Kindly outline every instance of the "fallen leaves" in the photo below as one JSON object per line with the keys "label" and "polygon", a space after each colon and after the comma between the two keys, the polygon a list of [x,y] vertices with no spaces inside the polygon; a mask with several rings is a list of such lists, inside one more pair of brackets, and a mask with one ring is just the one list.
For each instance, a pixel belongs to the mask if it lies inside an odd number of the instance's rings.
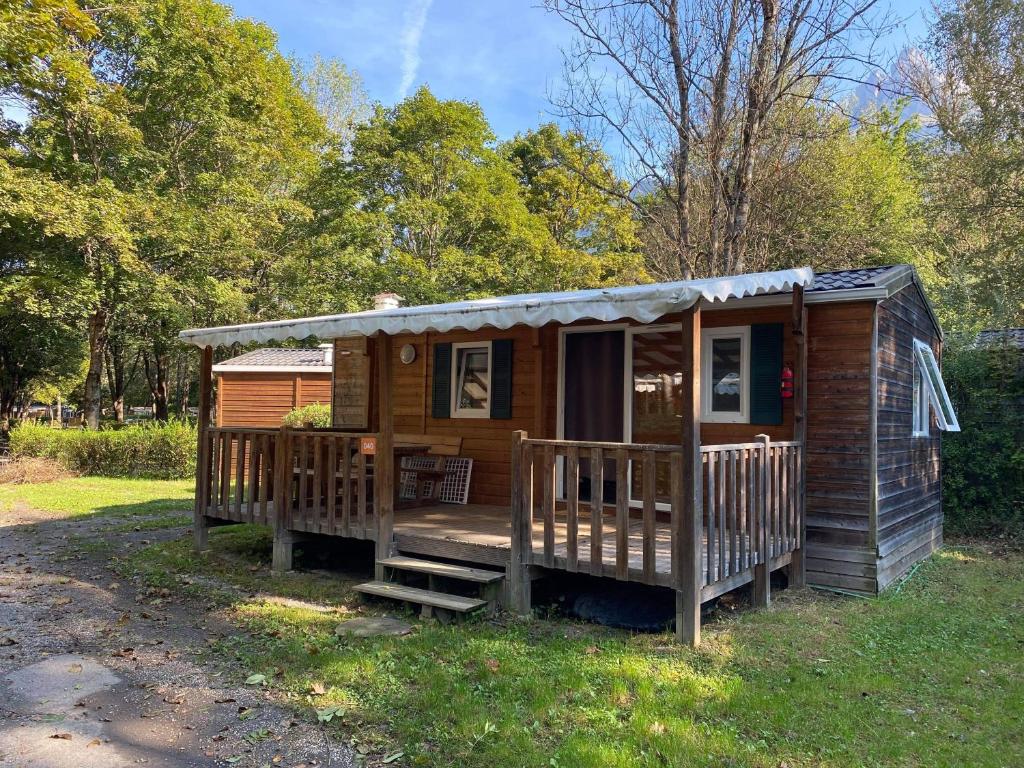
{"label": "fallen leaves", "polygon": [[63,733],[58,733],[52,734],[49,738],[53,739],[68,740],[72,740],[72,734],[65,732],[61,732]]}
{"label": "fallen leaves", "polygon": [[266,675],[258,673],[249,676],[245,681],[245,685],[265,685],[267,681]]}

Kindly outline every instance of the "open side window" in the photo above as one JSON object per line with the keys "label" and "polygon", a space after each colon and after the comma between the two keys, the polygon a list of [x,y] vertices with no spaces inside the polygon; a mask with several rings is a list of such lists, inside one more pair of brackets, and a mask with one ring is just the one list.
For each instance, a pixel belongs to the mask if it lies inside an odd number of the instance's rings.
{"label": "open side window", "polygon": [[960,432],[959,424],[941,374],[940,368],[930,345],[918,339],[914,339],[913,408],[913,436],[922,437],[929,435],[930,417],[932,411],[934,411],[938,428],[943,431]]}

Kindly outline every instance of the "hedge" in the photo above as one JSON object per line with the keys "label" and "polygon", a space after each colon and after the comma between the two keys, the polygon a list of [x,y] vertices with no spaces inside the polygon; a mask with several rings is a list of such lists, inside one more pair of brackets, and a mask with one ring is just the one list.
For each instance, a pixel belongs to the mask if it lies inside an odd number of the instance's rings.
{"label": "hedge", "polygon": [[1018,350],[1009,347],[980,349],[971,348],[947,352],[943,361],[943,374],[959,420],[961,432],[943,434],[943,505],[947,530],[961,535],[1024,538],[1024,360]]}
{"label": "hedge", "polygon": [[10,450],[15,457],[38,457],[56,460],[69,469],[84,474],[105,476],[162,479],[180,479],[194,476],[197,450],[197,432],[195,426],[180,421],[160,425],[136,425],[113,429],[90,430],[72,429],[55,429],[43,426],[21,425],[10,431]]}

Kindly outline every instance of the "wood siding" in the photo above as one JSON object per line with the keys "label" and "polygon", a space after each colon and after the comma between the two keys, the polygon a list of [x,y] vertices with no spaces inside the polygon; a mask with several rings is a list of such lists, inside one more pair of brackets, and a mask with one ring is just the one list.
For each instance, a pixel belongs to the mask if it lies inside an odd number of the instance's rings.
{"label": "wood siding", "polygon": [[807,580],[810,584],[865,593],[875,593],[875,555],[871,523],[873,413],[872,354],[875,302],[854,302],[830,304],[814,304],[808,307],[808,343],[806,480]]}
{"label": "wood siding", "polygon": [[[510,472],[512,432],[525,429],[531,438],[553,438],[557,435],[559,327],[556,323],[540,329],[518,327],[504,331],[489,329],[479,331],[396,335],[393,340],[395,432],[459,436],[463,438],[462,455],[475,459],[468,502],[478,504],[507,504],[511,493]],[[513,378],[512,419],[432,418],[430,393],[434,344],[513,339]],[[759,433],[767,433],[776,441],[793,440],[793,400],[784,400],[783,423],[778,425],[724,424],[702,424],[701,436],[703,444],[749,442]],[[752,309],[707,311],[702,314],[705,328],[775,322],[785,323],[784,362],[791,367],[794,363],[795,347],[789,329],[791,313],[789,306]],[[406,344],[412,344],[416,350],[416,360],[407,366],[399,361],[398,352]],[[657,324],[681,322],[678,314],[660,319]],[[591,321],[576,325],[597,325]]]}
{"label": "wood siding", "polygon": [[941,340],[926,307],[925,300],[917,284],[912,283],[878,305],[877,397],[877,590],[883,589],[918,561],[940,547],[942,542],[941,463],[940,433],[932,419],[929,438],[912,438],[913,340],[917,338],[931,345],[937,357],[941,358]]}
{"label": "wood siding", "polygon": [[280,428],[282,418],[292,409],[316,402],[331,404],[331,373],[299,373],[285,372],[265,373],[239,372],[239,373],[217,373],[216,427],[247,426]]}

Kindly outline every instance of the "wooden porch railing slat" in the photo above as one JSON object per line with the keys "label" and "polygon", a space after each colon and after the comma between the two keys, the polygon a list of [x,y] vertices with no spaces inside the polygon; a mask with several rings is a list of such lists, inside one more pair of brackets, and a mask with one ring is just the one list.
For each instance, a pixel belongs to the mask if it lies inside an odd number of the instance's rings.
{"label": "wooden porch railing slat", "polygon": [[591,522],[590,529],[590,573],[597,576],[603,575],[603,500],[604,468],[604,449],[600,446],[596,446],[591,449],[590,469],[591,473],[590,502],[589,502]]}
{"label": "wooden porch railing slat", "polygon": [[578,510],[579,488],[579,449],[574,446],[567,448],[565,464],[566,518],[566,564],[568,572],[576,572],[578,568]]}
{"label": "wooden porch railing slat", "polygon": [[615,450],[616,474],[616,535],[615,570],[616,578],[623,581],[628,580],[629,570],[629,527],[630,523],[629,514],[629,452],[624,449]]}
{"label": "wooden porch railing slat", "polygon": [[656,467],[656,454],[652,451],[645,451],[642,465],[643,505],[642,513],[643,523],[642,551],[643,557],[642,565],[645,579],[649,581],[653,580],[657,571],[656,552],[657,523],[656,518],[656,482],[657,478]]}
{"label": "wooden porch railing slat", "polygon": [[543,537],[543,551],[544,563],[546,567],[553,567],[555,555],[555,469],[554,452],[552,446],[546,444],[543,448],[542,497]]}

